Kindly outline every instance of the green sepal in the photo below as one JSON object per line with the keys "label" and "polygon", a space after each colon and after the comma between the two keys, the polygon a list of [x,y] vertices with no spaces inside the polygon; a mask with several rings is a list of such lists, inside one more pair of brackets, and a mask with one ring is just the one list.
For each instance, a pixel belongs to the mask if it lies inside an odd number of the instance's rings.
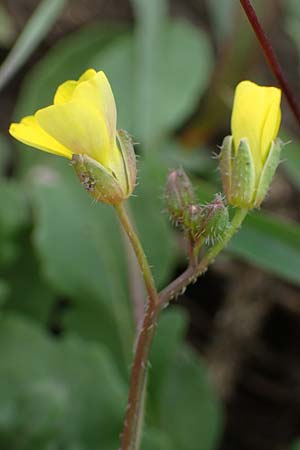
{"label": "green sepal", "polygon": [[254,202],[254,207],[259,207],[265,197],[267,193],[272,180],[280,161],[280,156],[283,144],[280,139],[276,139],[276,140],[272,142],[271,147],[267,159],[265,163],[258,183],[257,190]]}
{"label": "green sepal", "polygon": [[122,156],[123,160],[126,177],[127,185],[127,195],[130,196],[135,186],[136,178],[136,157],[134,149],[133,141],[130,135],[127,131],[121,129],[117,131],[117,138]]}
{"label": "green sepal", "polygon": [[227,229],[230,222],[228,209],[225,205],[221,194],[216,194],[214,200],[208,204],[202,207],[202,211],[204,226],[204,230],[203,235],[205,236],[207,244],[213,244],[218,241],[222,240],[224,233]]}
{"label": "green sepal", "polygon": [[231,187],[232,166],[233,144],[233,140],[232,136],[226,136],[223,141],[221,148],[221,151],[219,157],[219,167],[221,175],[223,190],[225,195],[228,200],[230,199]]}
{"label": "green sepal", "polygon": [[233,160],[232,167],[231,185],[230,204],[242,208],[253,208],[253,199],[255,191],[255,183],[256,179],[255,174],[255,167],[250,147],[247,139],[243,138],[240,142]]}
{"label": "green sepal", "polygon": [[110,204],[117,204],[124,200],[127,196],[127,193],[124,193],[116,178],[106,168],[96,161],[85,154],[73,154],[72,160],[72,164],[79,178],[81,183],[92,197],[99,201]]}

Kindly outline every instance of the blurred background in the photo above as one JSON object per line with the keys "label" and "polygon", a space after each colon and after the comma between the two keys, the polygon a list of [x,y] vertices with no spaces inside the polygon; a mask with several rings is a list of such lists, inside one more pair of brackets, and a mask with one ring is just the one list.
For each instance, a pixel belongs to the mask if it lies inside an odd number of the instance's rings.
{"label": "blurred background", "polygon": [[[9,124],[51,103],[56,87],[66,79],[77,79],[86,68],[103,69],[109,77],[117,102],[119,127],[128,130],[137,142],[139,184],[129,204],[160,289],[187,266],[182,238],[172,227],[164,210],[163,191],[168,168],[184,167],[196,184],[200,202],[209,200],[221,188],[215,155],[224,136],[230,133],[230,118],[234,88],[241,79],[250,79],[260,84],[276,84],[237,0],[2,0],[0,6],[0,216],[0,450],[117,450],[125,407],[136,323],[142,311],[135,304],[144,294],[138,270],[110,207],[93,203],[81,186],[67,161],[29,148],[11,139],[8,134]],[[283,150],[283,160],[262,210],[251,213],[241,230],[207,273],[162,313],[152,351],[143,450],[297,450],[300,437],[300,161],[299,128],[283,99],[283,119],[280,136],[288,144]],[[267,33],[271,39],[293,91],[299,95],[300,8],[299,0],[258,0],[253,3]]]}

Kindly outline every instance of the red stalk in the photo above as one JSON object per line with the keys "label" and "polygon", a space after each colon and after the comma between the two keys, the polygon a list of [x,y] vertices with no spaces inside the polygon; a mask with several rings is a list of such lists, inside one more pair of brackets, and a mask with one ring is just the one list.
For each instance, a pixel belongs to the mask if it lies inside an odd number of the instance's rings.
{"label": "red stalk", "polygon": [[292,91],[289,86],[288,82],[284,75],[282,68],[272,47],[271,43],[269,39],[265,33],[261,25],[254,9],[252,5],[250,0],[240,0],[241,5],[243,8],[262,48],[264,55],[270,66],[272,71],[276,78],[282,90],[293,113],[299,125],[300,125],[300,110]]}

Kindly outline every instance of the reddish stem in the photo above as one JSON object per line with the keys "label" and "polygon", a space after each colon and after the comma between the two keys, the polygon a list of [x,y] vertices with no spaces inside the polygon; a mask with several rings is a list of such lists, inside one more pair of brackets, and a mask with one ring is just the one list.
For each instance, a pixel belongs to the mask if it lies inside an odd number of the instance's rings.
{"label": "reddish stem", "polygon": [[261,25],[254,9],[252,5],[250,0],[239,0],[256,35],[259,42],[262,48],[264,54],[270,66],[272,71],[276,78],[281,88],[285,95],[289,105],[299,125],[300,125],[300,112],[299,107],[286,79],[280,64],[276,56],[269,39],[266,35]]}

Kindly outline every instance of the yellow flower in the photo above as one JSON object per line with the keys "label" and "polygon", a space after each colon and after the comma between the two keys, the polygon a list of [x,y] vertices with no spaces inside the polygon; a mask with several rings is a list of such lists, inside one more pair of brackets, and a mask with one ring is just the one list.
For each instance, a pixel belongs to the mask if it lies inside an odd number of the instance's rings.
{"label": "yellow flower", "polygon": [[281,117],[280,103],[281,99],[281,91],[277,88],[260,86],[250,81],[241,81],[236,88],[231,123],[232,136],[228,136],[224,139],[220,156],[220,166],[224,191],[228,201],[232,205],[244,208],[251,208],[259,206],[265,197],[279,161],[281,146],[280,140],[276,139],[280,125]]}
{"label": "yellow flower", "polygon": [[72,160],[83,184],[96,199],[109,203],[117,203],[128,197],[132,192],[135,181],[135,161],[132,144],[126,132],[117,132],[116,127],[117,115],[114,97],[109,83],[104,73],[89,69],[77,81],[69,80],[60,85],[55,93],[53,105],[38,110],[34,115],[23,118],[20,123],[11,124],[9,132],[16,139],[26,144],[44,151],[68,158]]}
{"label": "yellow flower", "polygon": [[271,145],[277,136],[280,125],[281,117],[280,103],[281,99],[281,90],[274,87],[270,87],[260,86],[250,81],[242,81],[237,85],[235,93],[231,122],[231,126],[234,146],[235,151],[237,151],[241,139],[246,138],[248,142],[254,161],[256,172],[256,176],[258,179],[271,147]]}

